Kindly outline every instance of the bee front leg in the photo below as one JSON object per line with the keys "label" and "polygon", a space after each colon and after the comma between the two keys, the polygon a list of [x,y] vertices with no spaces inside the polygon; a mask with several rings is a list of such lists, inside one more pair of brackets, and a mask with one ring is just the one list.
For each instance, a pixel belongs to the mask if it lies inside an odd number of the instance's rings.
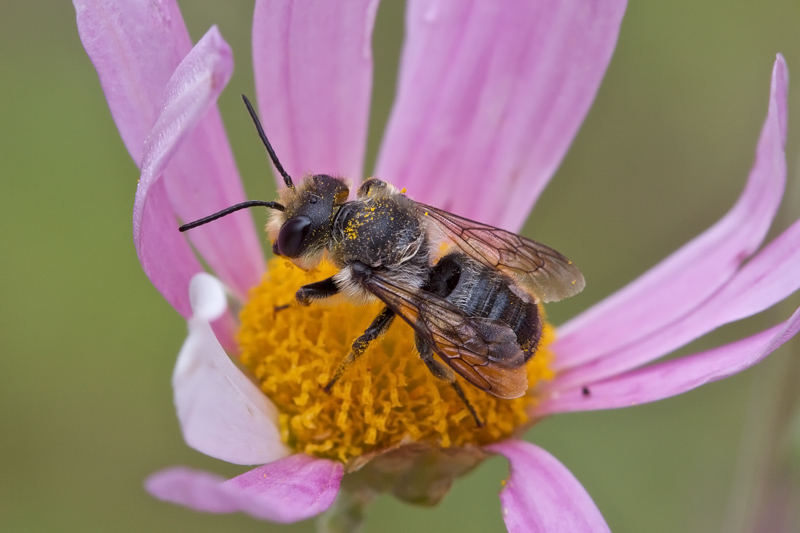
{"label": "bee front leg", "polygon": [[358,357],[362,355],[371,342],[386,332],[394,319],[395,313],[387,307],[384,307],[366,330],[364,334],[358,337],[353,343],[350,352],[340,363],[330,381],[325,385],[324,390],[326,393],[330,393],[331,389],[340,378],[347,367],[351,365]]}
{"label": "bee front leg", "polygon": [[484,425],[474,408],[468,400],[463,390],[460,385],[456,380],[455,372],[453,370],[434,358],[433,350],[426,342],[417,342],[417,347],[421,358],[431,372],[436,378],[450,383],[458,396],[465,405],[474,419],[479,429]]}
{"label": "bee front leg", "polygon": [[296,293],[296,298],[299,303],[304,306],[308,306],[313,300],[324,299],[336,295],[340,290],[336,284],[333,277],[321,281],[313,283],[300,287]]}

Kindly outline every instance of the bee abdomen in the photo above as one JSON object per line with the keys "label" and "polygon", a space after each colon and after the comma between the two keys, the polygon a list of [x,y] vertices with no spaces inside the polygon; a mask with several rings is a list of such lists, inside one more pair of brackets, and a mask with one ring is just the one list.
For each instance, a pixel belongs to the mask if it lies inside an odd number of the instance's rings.
{"label": "bee abdomen", "polygon": [[432,269],[426,289],[454,304],[468,316],[479,318],[488,318],[498,320],[506,324],[517,335],[517,343],[524,352],[526,362],[535,352],[541,337],[542,324],[537,304],[522,297],[512,289],[513,281],[502,274],[477,262],[461,253],[451,253],[442,258]]}

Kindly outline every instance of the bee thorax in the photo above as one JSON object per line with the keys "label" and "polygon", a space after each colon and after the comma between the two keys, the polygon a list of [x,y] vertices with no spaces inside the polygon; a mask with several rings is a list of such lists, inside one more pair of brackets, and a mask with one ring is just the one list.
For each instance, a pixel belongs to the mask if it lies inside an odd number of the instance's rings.
{"label": "bee thorax", "polygon": [[416,210],[409,200],[401,196],[372,198],[348,203],[341,208],[333,224],[330,251],[334,262],[340,264],[351,264],[359,262],[372,268],[392,268],[416,258],[425,247],[427,236],[421,224]]}

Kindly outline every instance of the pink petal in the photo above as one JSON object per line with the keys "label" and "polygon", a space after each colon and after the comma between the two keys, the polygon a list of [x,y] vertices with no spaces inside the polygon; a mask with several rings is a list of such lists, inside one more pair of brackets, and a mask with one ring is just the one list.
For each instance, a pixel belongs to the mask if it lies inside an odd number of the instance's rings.
{"label": "pink petal", "polygon": [[257,468],[228,481],[209,473],[178,467],[160,471],[150,476],[145,483],[146,489],[156,498],[188,507],[200,511],[215,513],[227,513],[241,511],[260,519],[284,523],[294,522],[315,516],[330,507],[338,492],[343,470],[340,463],[297,454]]}
{"label": "pink petal", "polygon": [[192,316],[188,298],[188,285],[193,275],[204,270],[186,241],[175,230],[175,220],[162,179],[152,184],[139,203],[134,230],[138,256],[144,271],[153,284],[170,304],[185,318]]}
{"label": "pink petal", "polygon": [[176,2],[172,0],[157,2],[139,2],[107,0],[72,0],[76,10],[78,30],[85,49],[97,71],[113,117],[125,145],[136,163],[140,163],[144,142],[157,118],[158,105],[163,99],[164,88],[175,69],[191,48],[191,42]]}
{"label": "pink petal", "polygon": [[748,338],[715,349],[654,365],[589,385],[585,389],[581,388],[560,391],[537,405],[533,415],[538,417],[561,412],[594,410],[626,407],[659,400],[680,394],[705,384],[732,376],[758,363],[800,331],[800,308],[788,321]]}
{"label": "pink petal", "polygon": [[778,208],[786,180],[785,148],[787,111],[786,102],[788,73],[783,58],[779,55],[774,63],[768,113],[756,151],[756,159],[743,193],[733,208],[712,227],[623,289],[559,328],[560,337],[554,348],[559,355],[555,368],[562,371],[577,366],[650,334],[690,311],[729,281],[739,267],[760,245]]}
{"label": "pink petal", "polygon": [[[685,316],[643,339],[626,345],[616,351],[558,375],[555,379],[547,384],[546,390],[553,391],[582,386],[616,375],[654,360],[678,348],[720,326],[765,310],[800,288],[800,219],[742,267],[726,285],[705,302]],[[629,325],[620,322],[616,328],[628,329]]]}
{"label": "pink petal", "polygon": [[523,441],[511,440],[487,446],[489,450],[506,456],[510,463],[510,477],[500,494],[503,516],[509,533],[554,532],[592,532],[611,531],[586,490],[564,465],[543,449]]}
{"label": "pink petal", "polygon": [[353,0],[346,2],[331,2],[327,0],[310,0],[302,2],[283,0],[258,0],[255,8],[253,28],[253,55],[257,96],[264,129],[284,167],[295,180],[308,173],[322,173],[344,176],[359,180],[362,174],[368,122],[372,76],[371,40],[373,24],[378,4],[377,0]]}
{"label": "pink petal", "polygon": [[[137,165],[141,164],[145,140],[156,122],[164,100],[167,83],[175,70],[191,48],[191,42],[176,2],[169,0],[158,2],[127,2],[75,0],[79,33],[88,54],[96,68],[113,116],[126,147]],[[213,105],[185,141],[166,170],[166,185],[172,209],[185,221],[196,219],[243,200],[244,194],[218,111]],[[244,297],[248,288],[258,282],[263,271],[263,256],[249,213],[240,213],[193,231],[190,236],[194,244],[212,268],[239,297]]]}
{"label": "pink petal", "polygon": [[133,219],[134,241],[142,267],[153,284],[184,317],[190,316],[188,284],[191,277],[202,269],[186,242],[177,230],[172,208],[167,200],[164,180],[159,181],[167,165],[180,144],[185,140],[199,120],[215,102],[217,97],[229,79],[232,71],[230,49],[213,26],[177,68],[167,87],[164,106],[146,142],[142,160],[142,172],[135,198]]}
{"label": "pink petal", "polygon": [[[245,195],[217,106],[212,102],[211,106],[187,137],[168,165],[164,175],[170,199],[176,214],[184,222],[193,221],[245,200]],[[240,211],[185,233],[192,244],[214,272],[232,291],[239,300],[245,300],[249,289],[259,283],[265,268],[263,249],[250,212]],[[247,112],[242,105],[242,113]]]}
{"label": "pink petal", "polygon": [[626,2],[621,0],[537,2],[527,1],[500,2],[419,0],[409,3],[398,93],[380,154],[376,175],[408,190],[416,199],[465,216],[512,230],[518,230],[563,158],[592,103],[613,52]]}
{"label": "pink petal", "polygon": [[183,467],[173,467],[152,474],[145,480],[145,488],[152,495],[161,500],[185,506],[198,511],[213,513],[229,513],[238,511],[233,497],[228,495],[220,488],[225,481],[222,477],[212,473],[194,470]]}
{"label": "pink petal", "polygon": [[290,452],[281,441],[278,425],[278,413],[276,408],[257,386],[246,377],[226,354],[209,325],[226,311],[225,289],[214,277],[202,272],[192,279],[190,289],[194,317],[189,322],[189,333],[179,354],[172,380],[176,408],[184,438],[188,445],[205,454],[234,464],[262,464],[287,456]]}

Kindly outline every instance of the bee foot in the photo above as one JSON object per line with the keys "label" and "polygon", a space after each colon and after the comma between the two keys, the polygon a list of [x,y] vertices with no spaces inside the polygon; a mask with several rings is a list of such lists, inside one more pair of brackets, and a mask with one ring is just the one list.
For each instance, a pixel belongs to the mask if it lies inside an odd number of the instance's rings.
{"label": "bee foot", "polygon": [[285,310],[291,306],[291,304],[285,304],[283,305],[277,305],[273,307],[273,310],[276,315],[279,311]]}

